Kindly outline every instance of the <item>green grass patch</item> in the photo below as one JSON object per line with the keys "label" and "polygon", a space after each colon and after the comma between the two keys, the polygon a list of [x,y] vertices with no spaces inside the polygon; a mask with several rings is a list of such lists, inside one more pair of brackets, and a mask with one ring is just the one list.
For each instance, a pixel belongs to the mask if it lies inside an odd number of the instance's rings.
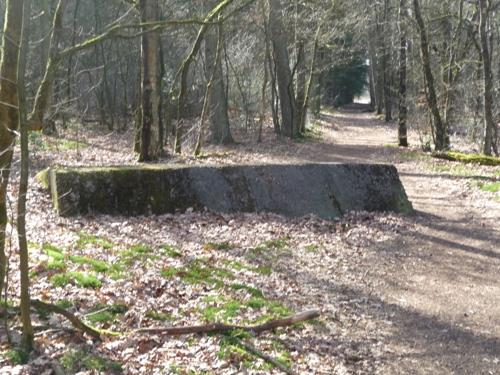
{"label": "green grass patch", "polygon": [[294,140],[299,143],[301,143],[311,141],[318,141],[322,139],[323,133],[321,129],[321,124],[315,122],[306,127],[305,132],[301,134],[296,138]]}
{"label": "green grass patch", "polygon": [[264,296],[263,292],[261,290],[244,284],[235,283],[230,285],[230,288],[234,290],[243,290],[251,295],[252,297],[263,298]]}
{"label": "green grass patch", "polygon": [[316,244],[311,244],[306,246],[306,251],[313,253],[317,252],[318,250],[319,252],[319,246]]}
{"label": "green grass patch", "polygon": [[89,146],[86,142],[73,140],[69,139],[61,138],[48,137],[38,132],[31,132],[28,139],[30,146],[34,149],[42,151],[58,151],[56,150],[68,151],[80,149],[85,148]]}
{"label": "green grass patch", "polygon": [[249,338],[249,334],[245,332],[241,331],[233,331],[233,332],[223,335],[219,342],[219,350],[216,355],[221,359],[225,360],[232,363],[242,363],[245,368],[249,368],[254,367],[256,359],[253,355],[249,353],[239,345],[239,340]]}
{"label": "green grass patch", "polygon": [[[256,356],[245,349],[241,344],[242,341],[251,337],[249,333],[242,331],[233,331],[233,332],[223,335],[219,342],[220,349],[217,354],[220,359],[223,359],[232,363],[241,363],[246,368],[256,370],[260,372],[265,371],[266,373],[275,367],[267,362],[263,362]],[[282,365],[292,369],[293,363],[291,355],[282,344],[272,341],[271,346],[273,353],[268,353],[271,355]]]}
{"label": "green grass patch", "polygon": [[59,139],[57,145],[59,149],[68,151],[71,150],[75,150],[84,148],[88,146],[87,144],[73,140],[65,139]]}
{"label": "green grass patch", "polygon": [[272,274],[272,269],[270,266],[264,265],[254,266],[245,264],[238,261],[230,261],[229,260],[225,261],[225,263],[230,268],[238,271],[245,270],[258,273],[262,275],[268,276],[268,275]]}
{"label": "green grass patch", "polygon": [[382,147],[389,149],[398,149],[399,147],[397,143],[387,143],[389,144],[384,144],[384,146]]}
{"label": "green grass patch", "polygon": [[289,247],[289,241],[292,239],[289,237],[283,237],[281,238],[265,241],[258,246],[259,249],[266,250],[283,250]]}
{"label": "green grass patch", "polygon": [[183,257],[182,256],[182,255],[177,249],[172,246],[168,245],[165,245],[161,247],[161,251],[166,255],[170,257],[177,258]]}
{"label": "green grass patch", "polygon": [[247,290],[247,288],[254,292],[250,298],[239,299],[218,294],[205,297],[204,300],[208,305],[200,311],[204,319],[209,322],[222,322],[227,323],[239,316],[243,316],[248,309],[255,310],[263,310],[256,321],[245,321],[250,325],[261,323],[270,320],[288,316],[292,313],[291,310],[281,303],[277,301],[266,299],[260,290],[253,288],[249,288],[241,284],[233,284],[232,289],[239,290]]}
{"label": "green grass patch", "polygon": [[50,258],[48,262],[47,263],[47,267],[46,265],[47,270],[58,271],[65,271],[66,269],[66,263],[62,260],[61,260]]}
{"label": "green grass patch", "polygon": [[70,373],[75,373],[83,371],[92,371],[100,373],[109,373],[114,374],[123,372],[122,366],[119,363],[91,353],[89,351],[80,349],[74,349],[65,353],[59,360],[59,361],[66,371]]}
{"label": "green grass patch", "polygon": [[259,322],[277,318],[279,317],[283,317],[287,316],[291,314],[291,310],[285,306],[281,303],[276,301],[270,300],[260,297],[253,297],[245,304],[249,307],[253,309],[265,309],[268,313],[259,318]]}
{"label": "green grass patch", "polygon": [[102,286],[102,282],[94,275],[80,272],[67,272],[65,273],[61,273],[54,275],[50,278],[50,282],[56,287],[64,287],[70,284],[75,284],[83,288],[90,288],[94,289],[98,288]]}
{"label": "green grass patch", "polygon": [[103,261],[90,258],[84,256],[72,255],[68,257],[73,263],[74,263],[82,265],[88,265],[92,267],[95,272],[101,273],[105,273],[109,271],[111,267],[110,266],[110,265]]}
{"label": "green grass patch", "polygon": [[434,172],[440,173],[444,173],[459,177],[471,177],[477,175],[477,172],[469,166],[461,164],[438,164],[430,166],[430,170]]}
{"label": "green grass patch", "polygon": [[86,233],[82,232],[81,232],[77,234],[79,238],[77,241],[76,246],[78,249],[82,249],[89,245],[105,249],[112,249],[115,245],[107,239],[102,237],[100,237]]}
{"label": "green grass patch", "polygon": [[161,272],[162,276],[169,278],[175,276],[179,277],[185,282],[191,284],[200,284],[204,283],[213,284],[221,288],[224,284],[223,279],[232,279],[234,276],[232,272],[224,268],[210,266],[202,260],[195,260],[187,266],[179,268],[171,267],[166,269]]}
{"label": "green grass patch", "polygon": [[202,315],[204,319],[209,322],[227,322],[238,316],[240,312],[244,306],[241,302],[235,299],[230,299],[222,304],[215,306],[209,306],[202,310]]}
{"label": "green grass patch", "polygon": [[54,245],[46,243],[42,245],[42,250],[46,255],[55,260],[64,260],[65,257],[64,252],[62,249]]}
{"label": "green grass patch", "polygon": [[259,258],[263,255],[270,254],[277,251],[284,251],[289,247],[290,237],[283,237],[277,239],[269,240],[265,241],[258,245],[254,248],[250,250],[250,256],[253,258]]}
{"label": "green grass patch", "polygon": [[106,272],[111,268],[106,262],[79,255],[68,255],[64,254],[63,250],[51,244],[43,244],[42,249],[49,258],[47,269],[52,270],[64,270],[66,266],[69,261],[76,264],[85,265],[89,265],[97,272]]}
{"label": "green grass patch", "polygon": [[75,304],[73,301],[66,299],[61,299],[55,303],[55,305],[60,307],[64,309],[69,309],[75,306]]}
{"label": "green grass patch", "polygon": [[154,260],[159,258],[153,254],[154,252],[152,248],[147,245],[139,244],[131,247],[127,249],[122,251],[119,256],[120,262],[127,266],[131,266],[136,262],[140,262],[145,261],[150,259]]}
{"label": "green grass patch", "polygon": [[29,353],[23,350],[15,348],[16,349],[11,349],[6,352],[5,355],[6,358],[11,364],[16,365],[22,365],[27,363],[29,359]]}
{"label": "green grass patch", "polygon": [[113,305],[96,304],[92,309],[86,316],[86,320],[93,324],[98,323],[111,323],[115,320],[118,315],[123,314],[128,311],[128,307],[123,304],[111,304]]}
{"label": "green grass patch", "polygon": [[223,242],[219,243],[209,242],[203,246],[204,250],[208,251],[215,250],[221,251],[233,249],[233,245],[231,243],[227,242]]}
{"label": "green grass patch", "polygon": [[487,192],[496,193],[500,192],[500,182],[493,182],[489,183],[478,183],[479,188],[483,191]]}
{"label": "green grass patch", "polygon": [[3,309],[8,309],[17,308],[18,306],[14,300],[8,299],[6,300],[2,298],[0,301],[0,307],[5,308]]}

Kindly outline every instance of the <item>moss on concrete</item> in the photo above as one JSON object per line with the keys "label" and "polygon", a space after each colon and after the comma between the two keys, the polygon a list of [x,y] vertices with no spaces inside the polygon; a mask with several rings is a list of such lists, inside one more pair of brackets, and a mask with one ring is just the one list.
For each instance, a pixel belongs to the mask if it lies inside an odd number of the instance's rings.
{"label": "moss on concrete", "polygon": [[330,220],[352,210],[411,212],[412,208],[394,167],[386,165],[304,164],[291,165],[219,166],[206,166],[192,167],[173,165],[68,169],[50,170],[49,177],[54,205],[60,216],[72,216],[94,214],[127,215],[145,215],[183,212],[189,208],[202,211],[205,207],[217,212],[272,212],[293,217],[314,214]]}

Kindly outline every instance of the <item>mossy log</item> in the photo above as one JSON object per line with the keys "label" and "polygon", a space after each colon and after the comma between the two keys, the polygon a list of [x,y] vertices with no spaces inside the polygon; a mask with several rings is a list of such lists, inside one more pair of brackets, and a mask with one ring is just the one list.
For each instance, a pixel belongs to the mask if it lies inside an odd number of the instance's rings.
{"label": "mossy log", "polygon": [[468,154],[456,152],[436,152],[432,154],[433,157],[450,161],[454,161],[463,163],[468,164],[475,164],[491,166],[496,166],[500,165],[500,157],[489,156],[481,154]]}
{"label": "mossy log", "polygon": [[390,211],[408,213],[413,210],[400,181],[396,168],[388,165],[332,164],[298,164],[292,165],[201,166],[197,167],[171,165],[167,166],[61,169],[50,170],[47,174],[55,208],[61,216],[73,216],[93,214],[126,215],[144,215],[183,212],[190,208],[201,211],[206,208],[220,213],[249,212],[272,212],[292,217],[314,214],[320,217],[330,219],[338,217],[350,211]]}

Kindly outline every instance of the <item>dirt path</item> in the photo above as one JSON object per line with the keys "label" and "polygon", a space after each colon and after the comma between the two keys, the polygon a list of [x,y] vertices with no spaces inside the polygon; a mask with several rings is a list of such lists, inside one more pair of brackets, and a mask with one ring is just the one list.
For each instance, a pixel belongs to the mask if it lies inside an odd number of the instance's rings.
{"label": "dirt path", "polygon": [[[310,139],[300,142],[275,137],[271,126],[266,128],[262,143],[256,143],[249,133],[235,134],[243,142],[229,147],[206,147],[204,158],[183,157],[164,161],[194,164],[287,163],[304,161],[386,163],[396,164],[416,213],[410,217],[388,213],[354,213],[332,222],[311,216],[290,218],[264,213],[222,215],[210,212],[190,212],[154,217],[121,217],[99,216],[60,218],[51,209],[50,196],[33,180],[31,184],[28,227],[33,267],[37,270],[32,287],[33,297],[55,302],[69,302],[74,314],[88,316],[96,307],[124,302],[127,312],[99,325],[120,332],[161,324],[147,314],[161,312],[169,323],[179,326],[207,323],[210,310],[237,324],[246,324],[269,313],[271,306],[278,312],[320,309],[322,315],[318,322],[261,336],[255,343],[265,352],[285,359],[298,374],[500,374],[500,201],[493,194],[481,191],[476,184],[500,177],[500,169],[465,166],[431,158],[415,150],[399,150],[393,144],[397,129],[364,112],[346,111],[325,115]],[[53,359],[70,358],[73,349],[121,364],[125,374],[164,373],[277,374],[281,372],[239,351],[222,353],[220,337],[183,337],[168,339],[122,338],[90,344],[77,335],[62,335],[58,332],[42,332],[36,341],[42,358],[17,367],[1,357],[9,348],[0,327],[0,373],[41,374]],[[133,143],[133,133],[107,135],[89,132],[81,149],[63,149],[64,141],[42,136],[39,141],[47,146],[32,150],[33,172],[55,164],[77,166],[134,164],[130,150]],[[108,272],[96,274],[89,265],[66,258],[62,270],[49,270],[45,246],[109,267]],[[62,287],[54,287],[52,276],[68,271],[90,273],[103,285],[96,289],[84,287],[73,281]],[[199,269],[217,276],[218,287],[202,277],[194,283],[181,277]],[[12,258],[9,294],[16,297],[19,283],[15,252]],[[15,203],[16,185],[11,183],[10,200]],[[110,273],[115,264],[126,272]],[[18,177],[16,153],[13,176]],[[164,270],[179,270],[175,277]],[[48,317],[36,317],[42,325]]]}
{"label": "dirt path", "polygon": [[368,261],[372,266],[367,275],[362,297],[373,301],[369,313],[393,325],[392,334],[386,339],[394,353],[387,355],[379,369],[379,373],[432,374],[500,374],[500,224],[500,207],[498,200],[475,193],[468,182],[472,180],[473,170],[463,176],[445,172],[433,172],[428,164],[433,162],[420,160],[414,153],[404,154],[386,145],[394,142],[395,125],[387,125],[370,114],[346,111],[326,117],[325,141],[317,160],[326,161],[396,163],[408,195],[417,213],[411,219],[414,228],[370,250]]}

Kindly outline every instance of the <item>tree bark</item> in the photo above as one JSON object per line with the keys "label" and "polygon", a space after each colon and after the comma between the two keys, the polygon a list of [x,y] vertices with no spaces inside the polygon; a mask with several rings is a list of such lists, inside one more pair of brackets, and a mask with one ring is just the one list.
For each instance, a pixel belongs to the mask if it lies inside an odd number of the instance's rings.
{"label": "tree bark", "polygon": [[[198,137],[197,142],[195,147],[194,156],[197,157],[200,155],[203,141],[204,127],[207,116],[210,116],[211,105],[210,100],[213,88],[217,74],[218,66],[221,62],[221,58],[223,45],[223,32],[222,23],[217,26],[218,31],[216,51],[216,55],[214,56],[214,60],[211,65],[212,70],[208,79],[204,99],[200,122]],[[220,78],[222,79],[222,75]],[[227,110],[226,113],[227,116]]]}
{"label": "tree bark", "polygon": [[305,54],[305,40],[299,39],[296,44],[297,54],[297,66],[296,70],[297,74],[296,85],[296,96],[297,110],[299,118],[298,125],[298,134],[302,134],[305,132],[305,128],[307,115],[307,108],[304,108],[304,104],[306,95],[307,75],[306,59]]}
{"label": "tree bark", "polygon": [[19,122],[17,82],[17,74],[19,55],[20,38],[22,30],[22,23],[24,0],[7,0],[6,7],[6,12],[4,22],[4,31],[2,41],[2,58],[0,64],[0,295],[3,290],[5,277],[7,259],[5,252],[6,228],[8,222],[6,197],[12,160],[15,137]]}
{"label": "tree bark", "polygon": [[27,109],[25,90],[25,80],[27,53],[29,44],[31,8],[31,0],[24,0],[22,36],[19,53],[18,70],[18,81],[17,88],[19,100],[19,107],[21,155],[21,169],[18,199],[17,225],[20,263],[19,267],[20,273],[21,300],[20,304],[23,340],[23,347],[25,351],[30,352],[33,348],[34,335],[30,313],[30,290],[29,267],[29,254],[26,227],[26,206],[29,176],[29,159],[28,136]]}
{"label": "tree bark", "polygon": [[33,110],[29,116],[30,130],[41,131],[48,134],[54,133],[56,129],[53,125],[46,121],[46,115],[49,110],[53,93],[53,88],[56,72],[61,60],[59,53],[59,45],[63,32],[62,21],[67,0],[59,0],[54,16],[53,20],[49,51],[49,55],[46,66],[44,75],[37,92],[35,98]]}
{"label": "tree bark", "polygon": [[[157,31],[145,33],[141,36],[141,58],[142,62],[141,77],[141,91],[140,146],[139,161],[144,162],[153,161],[158,159],[161,153],[159,103],[160,99],[159,90],[159,35]],[[157,0],[140,0],[141,20],[143,23],[156,21],[159,10]]]}
{"label": "tree bark", "polygon": [[281,0],[269,0],[270,14],[270,36],[273,46],[279,97],[282,117],[281,133],[286,136],[294,139],[298,134],[299,117],[297,107],[296,99],[294,90],[292,73],[290,69],[290,63],[288,51],[288,40],[281,13]]}
{"label": "tree bark", "polygon": [[382,67],[383,81],[384,108],[385,118],[386,122],[392,121],[392,99],[391,68],[391,49],[390,42],[388,42],[388,35],[391,31],[388,29],[389,21],[389,0],[384,0],[384,16],[382,32],[381,36],[383,45]]}
{"label": "tree bark", "polygon": [[312,59],[309,73],[309,77],[306,84],[304,97],[302,102],[298,102],[301,104],[300,119],[300,129],[302,133],[305,133],[307,115],[311,98],[311,92],[313,84],[314,79],[316,75],[315,70],[316,70],[317,54],[318,54],[319,38],[321,29],[321,25],[319,25],[315,37],[312,54]]}
{"label": "tree bark", "polygon": [[184,60],[177,74],[176,80],[179,79],[180,83],[179,93],[177,99],[177,122],[175,132],[174,152],[180,154],[182,150],[182,138],[184,134],[184,128],[181,119],[181,115],[184,110],[187,92],[187,83],[188,73],[191,65],[199,51],[203,40],[210,26],[209,23],[211,23],[235,0],[223,0],[207,14],[202,25],[199,29],[195,42],[193,44],[189,53]]}
{"label": "tree bark", "polygon": [[419,0],[413,0],[413,5],[415,17],[420,35],[421,55],[427,89],[426,94],[428,104],[434,120],[435,136],[435,147],[438,152],[449,148],[449,144],[445,126],[444,126],[438,105],[437,95],[434,82],[434,78],[431,67],[430,55],[427,32],[423,18],[421,13]]}
{"label": "tree bark", "polygon": [[479,28],[481,44],[481,50],[483,67],[484,97],[484,115],[485,127],[483,153],[491,156],[493,151],[498,154],[496,143],[497,139],[496,128],[493,118],[493,74],[491,64],[491,56],[487,30],[489,18],[488,1],[486,0],[478,0],[478,3],[480,11],[480,21]]}
{"label": "tree bark", "polygon": [[[206,76],[207,82],[211,79],[212,72],[214,73],[211,90],[209,96],[209,107],[210,121],[212,132],[212,141],[217,144],[228,144],[233,143],[233,139],[230,130],[226,92],[223,78],[222,59],[222,54],[217,54],[218,44],[218,33],[216,27],[211,27],[207,32],[205,39],[205,48]],[[213,8],[219,1],[210,0],[208,3],[208,10]]]}
{"label": "tree bark", "polygon": [[400,147],[408,147],[407,126],[407,116],[408,112],[407,101],[407,39],[406,32],[407,8],[406,0],[400,0],[399,17],[400,48],[399,63],[399,103],[398,126],[398,143]]}

